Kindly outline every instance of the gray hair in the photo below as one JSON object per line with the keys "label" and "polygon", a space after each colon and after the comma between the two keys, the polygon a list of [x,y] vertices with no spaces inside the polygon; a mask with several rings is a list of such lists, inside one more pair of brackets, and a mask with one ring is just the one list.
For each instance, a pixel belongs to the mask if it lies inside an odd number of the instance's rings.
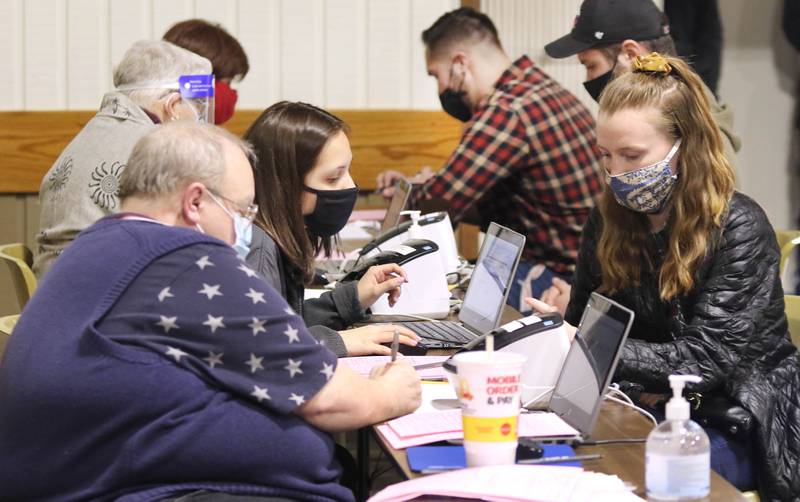
{"label": "gray hair", "polygon": [[194,182],[201,182],[211,190],[218,190],[224,176],[226,168],[224,144],[228,142],[239,148],[248,158],[251,164],[255,166],[255,155],[250,144],[221,128],[208,124],[185,122],[172,122],[158,127],[144,136],[136,143],[128,160],[127,166],[121,175],[119,195],[121,199],[136,195],[148,198],[157,198],[173,194]]}
{"label": "gray hair", "polygon": [[114,86],[118,88],[140,107],[147,108],[165,95],[167,90],[178,91],[177,81],[181,75],[200,74],[212,74],[212,65],[206,58],[162,40],[142,40],[134,43],[127,51],[114,71],[113,80]]}

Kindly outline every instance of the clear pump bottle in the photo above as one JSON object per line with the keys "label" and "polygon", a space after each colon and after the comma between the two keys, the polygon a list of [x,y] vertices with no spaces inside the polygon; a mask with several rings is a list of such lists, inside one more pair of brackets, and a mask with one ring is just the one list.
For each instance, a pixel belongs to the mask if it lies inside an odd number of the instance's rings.
{"label": "clear pump bottle", "polygon": [[669,379],[674,394],[666,406],[666,420],[650,432],[646,444],[646,485],[648,498],[653,500],[682,501],[701,499],[707,496],[710,490],[710,446],[708,436],[701,426],[690,419],[690,403],[681,395],[686,382],[701,382],[700,377],[691,375],[671,375]]}

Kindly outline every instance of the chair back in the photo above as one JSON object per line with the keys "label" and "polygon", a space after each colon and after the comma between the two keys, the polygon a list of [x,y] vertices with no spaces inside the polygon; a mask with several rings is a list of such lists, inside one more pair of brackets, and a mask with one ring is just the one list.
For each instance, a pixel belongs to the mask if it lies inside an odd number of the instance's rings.
{"label": "chair back", "polygon": [[6,264],[9,270],[12,280],[12,285],[21,310],[25,305],[33,294],[36,288],[37,280],[31,268],[33,258],[30,249],[23,244],[19,243],[0,245],[0,260]]}
{"label": "chair back", "polygon": [[787,317],[789,330],[793,343],[800,348],[800,296],[794,295],[785,295],[785,312]]}
{"label": "chair back", "polygon": [[0,362],[2,359],[2,357],[11,334],[16,323],[20,315],[16,314],[15,315],[11,315],[0,317]]}
{"label": "chair back", "polygon": [[781,254],[780,263],[780,274],[783,276],[787,261],[791,255],[794,248],[800,244],[800,230],[777,230],[776,235]]}

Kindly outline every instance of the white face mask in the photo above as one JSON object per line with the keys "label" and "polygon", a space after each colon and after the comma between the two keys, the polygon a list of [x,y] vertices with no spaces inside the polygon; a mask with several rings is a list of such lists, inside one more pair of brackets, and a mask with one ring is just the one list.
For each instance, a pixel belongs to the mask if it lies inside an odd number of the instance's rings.
{"label": "white face mask", "polygon": [[[252,221],[236,212],[229,211],[225,206],[213,193],[209,191],[209,195],[214,201],[226,214],[232,218],[234,225],[235,242],[231,245],[241,259],[245,259],[249,253],[252,240]],[[205,233],[200,225],[196,223],[196,227],[201,233]]]}

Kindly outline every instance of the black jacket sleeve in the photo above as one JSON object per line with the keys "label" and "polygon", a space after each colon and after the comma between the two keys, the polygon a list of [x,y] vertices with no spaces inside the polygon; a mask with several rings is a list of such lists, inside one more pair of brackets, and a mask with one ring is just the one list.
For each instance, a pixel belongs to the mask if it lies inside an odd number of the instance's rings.
{"label": "black jacket sleeve", "polygon": [[338,284],[334,290],[322,294],[319,298],[306,300],[304,304],[304,317],[308,325],[321,325],[338,330],[345,329],[353,324],[362,320],[366,317],[366,313],[358,300],[357,282],[351,281]]}
{"label": "black jacket sleeve", "polygon": [[781,329],[780,323],[764,322],[778,277],[779,252],[774,232],[761,208],[748,198],[742,197],[730,208],[721,238],[709,258],[692,296],[692,304],[686,306],[686,322],[679,325],[678,331],[673,333],[674,342],[654,343],[630,338],[622,349],[617,372],[621,378],[639,382],[645,385],[662,386],[670,374],[695,374],[702,377],[702,382],[691,387],[696,391],[710,391],[726,383],[743,358],[751,358],[765,350],[760,346],[760,339],[772,338],[775,333],[766,333],[755,327],[767,325],[767,330]]}
{"label": "black jacket sleeve", "polygon": [[599,210],[595,208],[591,212],[584,226],[576,268],[573,278],[570,300],[564,317],[566,321],[575,326],[579,323],[583,312],[591,294],[601,285],[601,279],[595,257],[601,225],[601,219]]}

